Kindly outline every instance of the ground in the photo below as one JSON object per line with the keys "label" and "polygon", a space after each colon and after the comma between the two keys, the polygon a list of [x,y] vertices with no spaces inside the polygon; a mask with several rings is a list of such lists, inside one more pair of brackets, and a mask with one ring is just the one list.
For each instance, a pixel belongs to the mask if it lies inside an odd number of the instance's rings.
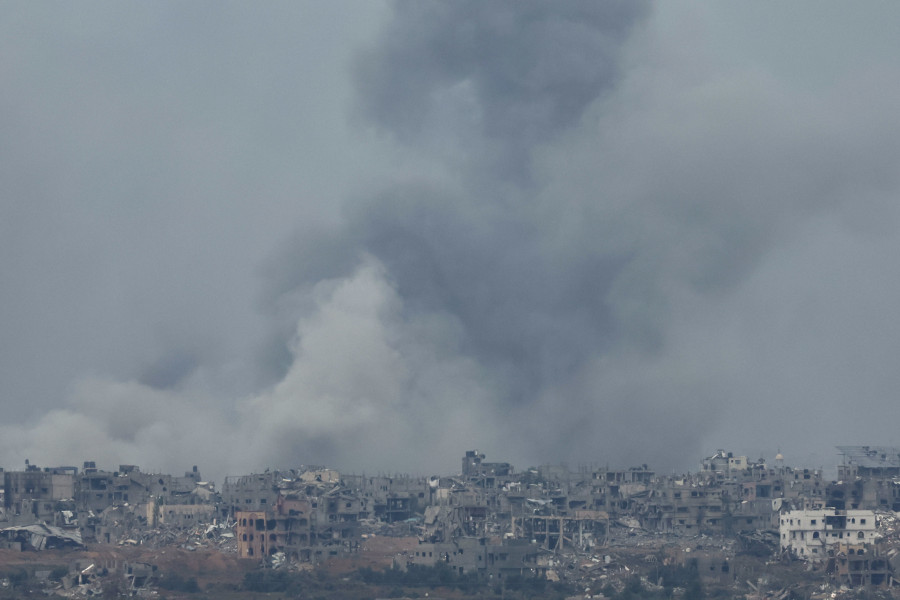
{"label": "ground", "polygon": [[333,559],[321,566],[330,574],[339,574],[348,573],[364,567],[368,567],[377,570],[390,567],[395,556],[408,553],[414,549],[418,542],[416,537],[398,537],[370,536],[361,543],[360,552],[350,557]]}
{"label": "ground", "polygon": [[[190,551],[179,547],[149,548],[137,546],[115,546],[92,544],[82,549],[15,552],[11,550],[0,550],[0,575],[22,571],[51,570],[55,567],[68,567],[77,561],[83,564],[120,565],[124,562],[143,562],[156,565],[160,574],[170,577],[196,580],[199,590],[205,590],[210,586],[217,587],[219,597],[228,597],[227,588],[241,585],[246,574],[259,569],[259,561],[254,559],[239,559],[235,553],[224,553],[212,548],[203,548]],[[395,538],[376,536],[365,539],[359,553],[351,557],[332,559],[319,566],[317,570],[330,577],[345,575],[364,567],[378,570],[390,567],[395,556],[405,554],[418,543],[414,537]],[[176,598],[181,596],[174,592],[167,592],[160,597]],[[250,598],[255,596],[242,592],[234,597]]]}

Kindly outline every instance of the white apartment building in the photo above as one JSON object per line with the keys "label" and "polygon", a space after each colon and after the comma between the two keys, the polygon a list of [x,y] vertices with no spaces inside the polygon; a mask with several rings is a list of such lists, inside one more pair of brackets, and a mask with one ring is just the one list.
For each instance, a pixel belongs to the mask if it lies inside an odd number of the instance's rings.
{"label": "white apartment building", "polygon": [[868,510],[839,510],[831,508],[810,510],[796,510],[783,513],[780,517],[780,542],[782,550],[788,550],[800,558],[810,560],[821,560],[827,557],[828,549],[840,543],[853,544],[869,544],[874,542],[877,533],[875,512]]}

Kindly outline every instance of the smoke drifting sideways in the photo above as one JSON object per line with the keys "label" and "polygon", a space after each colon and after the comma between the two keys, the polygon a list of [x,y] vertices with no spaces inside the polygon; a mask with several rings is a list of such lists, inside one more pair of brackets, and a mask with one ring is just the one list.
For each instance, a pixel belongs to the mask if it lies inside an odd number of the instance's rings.
{"label": "smoke drifting sideways", "polygon": [[[899,128],[886,100],[864,111],[840,88],[811,92],[754,70],[698,73],[658,47],[651,6],[640,2],[401,2],[374,46],[362,49],[355,70],[360,127],[372,127],[395,142],[400,159],[424,168],[393,179],[369,194],[348,199],[340,222],[330,227],[302,228],[263,267],[263,307],[276,325],[269,347],[247,360],[276,360],[281,366],[272,385],[243,398],[223,399],[200,384],[165,390],[144,383],[86,379],[74,384],[68,407],[51,412],[28,428],[0,427],[2,454],[55,463],[61,454],[175,469],[188,457],[215,474],[321,462],[341,469],[425,472],[456,469],[461,451],[475,447],[522,467],[546,461],[601,462],[622,467],[646,462],[659,470],[691,468],[710,443],[748,451],[779,445],[817,453],[850,436],[874,435],[877,444],[892,434],[883,422],[814,432],[797,431],[795,420],[813,409],[848,418],[847,391],[857,392],[856,408],[887,409],[884,392],[898,381],[884,359],[895,351],[897,322],[885,305],[859,299],[900,297],[889,259],[900,247],[892,198],[898,189]],[[895,100],[899,89],[888,87],[881,93]]]}

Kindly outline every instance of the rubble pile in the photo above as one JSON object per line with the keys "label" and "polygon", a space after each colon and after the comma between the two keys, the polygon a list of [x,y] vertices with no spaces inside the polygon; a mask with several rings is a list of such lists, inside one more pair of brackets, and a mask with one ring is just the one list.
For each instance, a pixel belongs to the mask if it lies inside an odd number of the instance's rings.
{"label": "rubble pile", "polygon": [[879,537],[885,541],[900,545],[900,518],[897,513],[890,511],[885,511],[876,511]]}
{"label": "rubble pile", "polygon": [[443,564],[459,574],[476,573],[494,582],[510,577],[539,577],[595,591],[610,584],[614,590],[639,574],[649,587],[659,585],[659,572],[675,567],[695,570],[706,584],[730,589],[734,594],[753,594],[759,563],[772,563],[819,579],[832,593],[866,586],[888,590],[900,587],[893,578],[900,565],[900,449],[843,447],[838,481],[826,481],[821,470],[786,467],[779,453],[772,465],[720,450],[703,460],[697,473],[658,475],[646,464],[625,469],[591,466],[573,471],[562,465],[544,465],[519,472],[507,462],[489,462],[477,450],[464,453],[461,472],[450,476],[348,475],[318,465],[225,478],[221,492],[201,478],[196,466],[181,477],[143,472],[135,465],[120,465],[117,471],[102,471],[89,461],[84,466],[4,472],[4,498],[0,522],[0,546],[14,551],[41,550],[54,545],[92,543],[160,549],[211,550],[246,558],[273,569],[302,569],[336,557],[355,557],[372,538],[415,537],[419,544],[396,561],[399,566]]}
{"label": "rubble pile", "polygon": [[163,525],[150,529],[136,528],[125,531],[118,545],[144,546],[153,549],[158,549],[168,547],[177,547],[192,551],[203,549],[213,549],[226,553],[237,553],[237,544],[234,531],[236,525],[232,520],[221,523],[199,524],[190,528],[183,528],[175,526]]}

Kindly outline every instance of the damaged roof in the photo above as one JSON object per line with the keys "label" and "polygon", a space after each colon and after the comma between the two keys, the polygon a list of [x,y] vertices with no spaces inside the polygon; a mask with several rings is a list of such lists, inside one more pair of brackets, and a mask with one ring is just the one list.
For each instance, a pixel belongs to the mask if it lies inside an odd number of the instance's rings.
{"label": "damaged roof", "polygon": [[837,448],[844,457],[846,463],[866,468],[900,468],[900,448],[883,446],[837,446]]}
{"label": "damaged roof", "polygon": [[62,541],[69,542],[79,545],[83,545],[81,534],[78,530],[69,530],[41,523],[32,525],[16,526],[0,529],[0,533],[5,534],[27,533],[32,536],[32,545],[38,547],[42,545],[39,540],[50,538],[56,538]]}

